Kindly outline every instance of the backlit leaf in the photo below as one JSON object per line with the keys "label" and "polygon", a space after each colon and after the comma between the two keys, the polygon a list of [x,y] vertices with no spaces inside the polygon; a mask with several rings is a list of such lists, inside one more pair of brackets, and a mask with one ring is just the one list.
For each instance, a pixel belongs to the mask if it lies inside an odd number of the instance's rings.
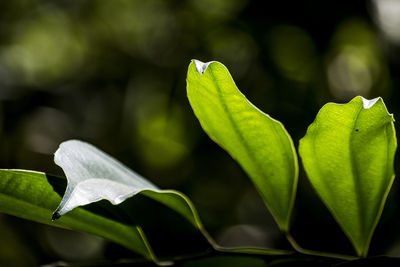
{"label": "backlit leaf", "polygon": [[283,125],[258,109],[248,101],[236,86],[227,68],[219,62],[211,62],[205,63],[195,60],[190,63],[187,76],[187,92],[190,103],[205,132],[218,144],[226,150],[233,158],[237,160],[250,177],[280,227],[284,231],[288,231],[290,216],[296,191],[298,172],[297,156],[291,139]]}
{"label": "backlit leaf", "polygon": [[361,97],[357,97],[345,105],[329,103],[322,107],[315,120],[309,127],[305,136],[300,142],[299,151],[306,171],[311,183],[323,201],[351,241],[356,251],[359,256],[366,256],[368,251],[370,241],[374,230],[381,215],[383,207],[394,178],[394,170],[393,165],[396,146],[396,141],[393,116],[389,114],[381,98],[370,100]]}

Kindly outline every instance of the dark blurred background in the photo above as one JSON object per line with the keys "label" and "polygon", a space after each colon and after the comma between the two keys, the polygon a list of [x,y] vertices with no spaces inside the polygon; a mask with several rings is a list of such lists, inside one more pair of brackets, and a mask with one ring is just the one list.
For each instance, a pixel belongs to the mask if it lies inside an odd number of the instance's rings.
{"label": "dark blurred background", "polygon": [[[53,154],[61,141],[75,138],[89,142],[113,156],[160,187],[181,190],[193,200],[207,229],[223,245],[249,245],[276,248],[289,247],[248,178],[235,161],[204,134],[186,99],[186,70],[191,59],[220,61],[227,66],[241,91],[258,107],[283,123],[297,146],[321,106],[327,102],[345,102],[358,95],[368,98],[382,96],[390,112],[397,116],[400,112],[400,0],[346,1],[321,1],[315,0],[287,1],[213,0],[112,0],[53,1],[35,0],[1,0],[0,9],[0,167],[29,169],[64,175],[53,162]],[[130,257],[129,251],[118,255],[122,248],[95,237],[53,228],[0,214],[0,265],[8,266],[45,264],[56,261],[86,261]],[[350,244],[311,188],[301,166],[298,191],[292,222],[292,232],[299,244],[309,249],[354,254]],[[400,256],[400,228],[398,182],[395,181],[383,214],[372,241],[370,253]]]}

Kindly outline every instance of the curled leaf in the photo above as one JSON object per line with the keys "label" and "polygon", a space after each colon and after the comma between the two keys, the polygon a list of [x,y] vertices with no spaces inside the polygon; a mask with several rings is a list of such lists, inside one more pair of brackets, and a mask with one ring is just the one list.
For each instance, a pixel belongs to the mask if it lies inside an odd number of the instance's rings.
{"label": "curled leaf", "polygon": [[67,189],[60,205],[54,214],[53,219],[58,218],[74,208],[104,199],[108,200],[115,205],[144,190],[151,190],[160,191],[157,187],[100,150],[90,144],[76,140],[71,140],[63,142],[55,153],[54,162],[63,169],[68,181]]}

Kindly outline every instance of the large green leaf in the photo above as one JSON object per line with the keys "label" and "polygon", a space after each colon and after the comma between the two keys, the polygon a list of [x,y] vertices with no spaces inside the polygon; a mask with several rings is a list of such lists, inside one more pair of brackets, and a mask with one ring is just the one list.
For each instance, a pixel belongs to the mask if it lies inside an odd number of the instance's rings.
{"label": "large green leaf", "polygon": [[64,179],[46,175],[45,173],[20,170],[0,170],[0,211],[12,215],[46,224],[89,233],[97,235],[116,242],[149,259],[155,259],[151,251],[141,230],[138,226],[127,225],[107,218],[79,208],[73,211],[56,221],[51,221],[52,213],[62,199],[53,187],[63,187]]}
{"label": "large green leaf", "polygon": [[361,97],[356,97],[347,104],[343,105],[331,103],[326,104],[320,111],[315,120],[309,127],[305,136],[300,142],[299,150],[304,166],[312,185],[351,241],[356,251],[359,256],[366,256],[371,238],[380,216],[394,177],[394,158],[396,147],[396,141],[393,116],[389,114],[381,98],[367,100]]}
{"label": "large green leaf", "polygon": [[205,132],[217,143],[222,147],[235,159],[249,175],[278,224],[283,231],[288,231],[291,212],[296,192],[298,172],[297,156],[291,139],[283,125],[258,109],[248,101],[236,86],[227,68],[219,62],[204,63],[195,60],[190,63],[187,76],[187,92],[190,103]]}

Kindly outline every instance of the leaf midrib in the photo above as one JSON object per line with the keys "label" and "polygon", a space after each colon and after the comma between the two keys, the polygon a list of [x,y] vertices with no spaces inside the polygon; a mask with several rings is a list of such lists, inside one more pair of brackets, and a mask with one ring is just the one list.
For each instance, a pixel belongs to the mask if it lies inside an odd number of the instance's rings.
{"label": "leaf midrib", "polygon": [[[356,201],[358,209],[357,216],[358,214],[358,220],[360,224],[360,232],[361,236],[360,236],[362,244],[361,245],[361,250],[363,250],[364,243],[365,241],[363,237],[364,231],[365,231],[364,216],[363,200],[361,199],[361,195],[360,184],[361,186],[360,178],[358,174],[358,167],[356,163],[355,165],[356,159],[355,161],[353,148],[352,144],[354,143],[352,141],[355,136],[355,134],[354,134],[359,117],[361,113],[364,108],[361,104],[358,109],[357,115],[355,116],[353,125],[350,133],[349,140],[350,165],[354,183],[353,182],[354,188],[355,193],[356,191]],[[360,252],[363,253],[363,251]]]}
{"label": "leaf midrib", "polygon": [[[268,179],[262,171],[262,169],[254,154],[253,155],[252,151],[246,142],[242,133],[235,123],[235,121],[232,116],[231,112],[223,96],[222,91],[219,85],[216,81],[215,75],[213,70],[211,66],[209,66],[210,75],[214,78],[212,79],[211,79],[215,86],[217,90],[220,101],[225,112],[226,113],[230,123],[238,137],[246,152],[249,158],[253,161],[253,165],[256,169],[262,179],[268,180]],[[272,213],[274,217],[278,214],[276,210],[270,205],[266,206],[273,211]],[[280,227],[281,219],[280,217],[279,220],[277,218],[277,222],[279,222]],[[257,187],[257,185],[255,190],[260,191]],[[270,192],[275,195],[277,195],[272,191]],[[273,199],[279,199],[274,196]],[[260,192],[263,196],[265,194],[261,192]]]}

